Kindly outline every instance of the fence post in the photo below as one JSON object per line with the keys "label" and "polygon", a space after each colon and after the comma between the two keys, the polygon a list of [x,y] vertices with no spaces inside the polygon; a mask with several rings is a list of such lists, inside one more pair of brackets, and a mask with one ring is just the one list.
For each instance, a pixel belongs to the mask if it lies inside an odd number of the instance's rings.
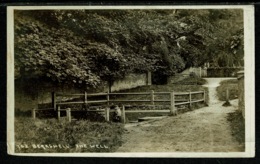
{"label": "fence post", "polygon": [[109,103],[110,99],[109,94],[111,92],[107,91],[107,97],[106,95],[107,100],[107,104],[109,107]]}
{"label": "fence post", "polygon": [[85,90],[84,95],[84,104],[87,105],[87,92]]}
{"label": "fence post", "polygon": [[200,66],[199,68],[199,77],[201,78],[202,77],[201,68]]}
{"label": "fence post", "polygon": [[58,110],[57,108],[58,112],[58,121],[60,121],[60,106],[58,104]]}
{"label": "fence post", "polygon": [[147,85],[152,85],[152,76],[151,71],[148,71],[147,74]]}
{"label": "fence post", "polygon": [[170,111],[170,115],[177,115],[177,111],[175,107],[175,99],[174,92],[171,92],[171,104]]}
{"label": "fence post", "polygon": [[52,92],[52,105],[54,109],[55,112],[56,110],[56,93],[54,92]]}
{"label": "fence post", "polygon": [[226,100],[224,104],[221,106],[231,106],[230,102],[229,101],[229,89],[227,87],[226,92]]}
{"label": "fence post", "polygon": [[229,89],[227,87],[226,92],[226,102],[229,102]]}
{"label": "fence post", "polygon": [[154,105],[154,90],[151,90],[151,104]]}
{"label": "fence post", "polygon": [[204,88],[203,93],[204,104],[205,102],[206,104],[206,92]]}
{"label": "fence post", "polygon": [[66,110],[66,115],[69,122],[71,122],[71,110],[72,109],[68,108]]}
{"label": "fence post", "polygon": [[121,120],[124,125],[126,121],[125,118],[125,106],[123,104],[122,109],[122,113]]}
{"label": "fence post", "polygon": [[191,91],[189,91],[189,108],[191,109],[192,104]]}
{"label": "fence post", "polygon": [[109,121],[111,119],[109,118],[110,112],[110,108],[106,107],[108,108],[105,108],[105,115],[106,121]]}
{"label": "fence post", "polygon": [[87,93],[88,92],[84,91],[84,98],[83,102],[84,102],[83,108],[86,110],[88,110],[87,101]]}
{"label": "fence post", "polygon": [[35,110],[37,109],[33,108],[31,112],[32,114],[32,118],[35,119],[36,117],[36,111]]}

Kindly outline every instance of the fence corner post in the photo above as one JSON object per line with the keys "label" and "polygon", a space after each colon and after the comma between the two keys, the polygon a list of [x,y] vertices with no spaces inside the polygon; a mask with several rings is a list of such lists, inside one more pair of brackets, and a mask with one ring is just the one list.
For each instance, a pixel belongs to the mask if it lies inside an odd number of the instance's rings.
{"label": "fence corner post", "polygon": [[35,119],[36,117],[36,109],[34,108],[32,108],[31,115],[32,113],[32,118]]}
{"label": "fence corner post", "polygon": [[124,125],[126,123],[125,110],[125,106],[123,104],[122,109],[122,113],[121,120]]}
{"label": "fence corner post", "polygon": [[171,93],[171,101],[170,114],[172,116],[177,115],[177,111],[175,105],[175,96],[173,90]]}
{"label": "fence corner post", "polygon": [[106,121],[109,121],[110,120],[109,116],[110,118],[110,108],[108,107],[106,108],[105,109],[105,115]]}
{"label": "fence corner post", "polygon": [[69,122],[71,122],[71,110],[72,109],[68,108],[66,110],[66,115]]}

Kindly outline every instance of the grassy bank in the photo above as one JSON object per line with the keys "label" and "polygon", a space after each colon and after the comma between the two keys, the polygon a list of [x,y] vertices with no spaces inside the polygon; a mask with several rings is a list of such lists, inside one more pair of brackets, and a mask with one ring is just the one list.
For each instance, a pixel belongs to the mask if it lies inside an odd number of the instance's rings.
{"label": "grassy bank", "polygon": [[245,121],[241,113],[242,112],[237,111],[233,113],[230,113],[227,118],[230,123],[231,128],[232,130],[232,134],[237,141],[242,144],[245,143]]}
{"label": "grassy bank", "polygon": [[238,83],[236,79],[231,79],[233,80],[226,80],[221,82],[220,84],[221,85],[217,87],[217,94],[219,98],[219,100],[224,101],[226,100],[226,90],[229,89],[229,98],[230,100],[235,99],[238,97]]}
{"label": "grassy bank", "polygon": [[58,152],[62,153],[69,152],[73,153],[76,152],[113,152],[116,148],[122,144],[121,136],[124,132],[123,125],[118,123],[104,122],[93,122],[86,120],[82,120],[74,121],[70,123],[66,120],[62,120],[59,122],[55,119],[39,119],[33,120],[28,117],[16,117],[15,122],[15,141],[16,147],[15,151],[18,153],[45,153]]}
{"label": "grassy bank", "polygon": [[206,84],[206,80],[198,77],[196,76],[189,76],[189,77],[179,80],[178,80],[172,83],[174,83],[174,84],[189,85],[201,85]]}

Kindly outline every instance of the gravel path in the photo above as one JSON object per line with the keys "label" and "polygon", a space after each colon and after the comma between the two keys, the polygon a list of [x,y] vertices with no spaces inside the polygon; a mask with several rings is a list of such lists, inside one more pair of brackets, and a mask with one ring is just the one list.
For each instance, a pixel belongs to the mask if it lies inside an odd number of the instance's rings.
{"label": "gravel path", "polygon": [[123,136],[124,144],[116,152],[239,152],[244,151],[244,144],[239,144],[232,135],[230,124],[227,120],[228,113],[238,110],[237,103],[238,105],[238,100],[229,101],[233,106],[225,107],[222,106],[223,102],[220,102],[216,96],[216,89],[222,80],[226,80],[229,78],[205,78],[208,82],[203,86],[208,87],[209,101],[209,106],[172,117],[167,117],[160,120],[155,120],[132,124],[126,124],[125,127],[127,131]]}
{"label": "gravel path", "polygon": [[171,117],[167,117],[163,119],[133,124],[126,124],[125,127],[127,131],[123,136],[124,144],[116,152],[237,152],[244,151],[244,144],[239,144],[233,137],[231,133],[231,128],[226,118],[229,113],[237,110],[237,100],[231,101],[232,106],[228,107],[222,107],[223,102],[216,103],[210,107],[206,107],[175,116]]}

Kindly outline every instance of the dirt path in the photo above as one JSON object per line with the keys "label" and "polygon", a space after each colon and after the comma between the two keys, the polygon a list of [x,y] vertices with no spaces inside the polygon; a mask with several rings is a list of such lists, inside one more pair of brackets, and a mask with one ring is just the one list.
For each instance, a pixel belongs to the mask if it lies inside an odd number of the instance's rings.
{"label": "dirt path", "polygon": [[209,102],[208,101],[209,105],[212,105],[221,101],[218,100],[216,88],[219,86],[221,81],[234,79],[236,78],[203,78],[208,82],[204,85],[202,85],[208,88]]}
{"label": "dirt path", "polygon": [[127,129],[127,133],[123,136],[124,144],[116,152],[184,152],[233,152],[244,151],[244,145],[239,143],[232,137],[231,130],[229,123],[226,118],[229,112],[234,112],[237,108],[237,100],[231,101],[232,106],[228,107],[222,107],[223,102],[219,102],[214,104],[209,107],[206,107],[192,111],[172,117],[167,117],[163,119],[159,120],[134,124],[126,124],[125,128]]}

